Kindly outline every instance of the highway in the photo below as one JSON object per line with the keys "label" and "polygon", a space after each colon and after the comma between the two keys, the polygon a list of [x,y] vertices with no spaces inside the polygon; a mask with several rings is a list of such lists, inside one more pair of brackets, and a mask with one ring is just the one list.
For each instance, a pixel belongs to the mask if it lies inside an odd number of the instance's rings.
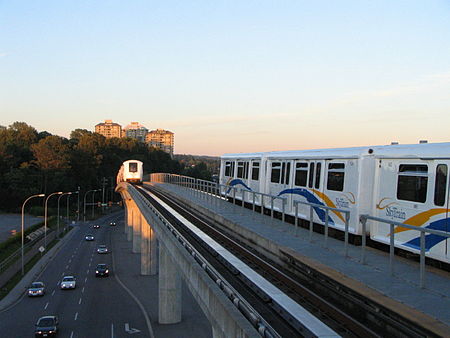
{"label": "highway", "polygon": [[[30,297],[24,296],[13,306],[0,313],[0,335],[7,333],[15,337],[32,337],[34,332],[34,325],[39,317],[46,315],[58,315],[60,323],[58,336],[63,337],[167,337],[188,337],[194,334],[198,337],[210,337],[210,326],[198,307],[190,304],[183,316],[185,320],[181,324],[166,326],[157,324],[157,276],[139,276],[139,254],[133,254],[128,249],[123,230],[123,212],[101,218],[98,222],[100,229],[93,229],[93,223],[80,226],[67,243],[63,245],[58,254],[46,267],[38,279],[46,284],[46,294],[42,297]],[[59,284],[64,275],[75,275],[77,284],[75,290],[61,290]],[[98,263],[106,263],[110,271],[110,277],[95,277],[95,268]],[[107,254],[98,254],[96,250],[99,244],[106,244],[111,251]],[[85,241],[85,234],[94,234],[95,241]],[[110,221],[115,221],[118,226],[109,226]],[[189,302],[189,295],[182,294]],[[147,284],[149,289],[145,290]]]}

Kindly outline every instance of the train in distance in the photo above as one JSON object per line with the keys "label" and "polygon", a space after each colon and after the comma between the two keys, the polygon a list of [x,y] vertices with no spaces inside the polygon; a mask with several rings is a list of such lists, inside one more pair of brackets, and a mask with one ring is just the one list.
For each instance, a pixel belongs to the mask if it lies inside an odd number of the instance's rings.
{"label": "train in distance", "polygon": [[117,185],[121,182],[127,182],[133,184],[142,184],[143,178],[143,162],[136,160],[128,160],[124,161],[119,170],[117,177]]}
{"label": "train in distance", "polygon": [[[364,214],[420,228],[436,230],[446,233],[450,233],[449,187],[450,143],[422,143],[403,145],[397,144],[349,148],[228,154],[222,155],[219,182],[230,187],[229,194],[234,187],[240,187],[235,192],[236,198],[251,203],[253,199],[252,194],[241,192],[245,190],[285,197],[284,207],[287,214],[294,216],[296,212],[294,201],[315,204],[312,210],[315,223],[324,224],[328,218],[329,226],[341,231],[345,230],[346,213],[333,210],[327,211],[317,205],[349,211],[349,232],[356,236],[362,236],[363,231],[359,216]],[[450,238],[436,234],[425,233],[425,253],[427,257],[450,264]],[[412,230],[406,227],[396,226],[394,230],[395,246],[404,250],[420,254],[420,231]],[[390,224],[376,221],[368,221],[365,235],[370,235],[371,240],[390,245]],[[311,205],[298,204],[298,217],[307,221],[310,219]],[[274,209],[279,211],[283,210],[282,199],[274,199]],[[264,200],[264,207],[271,208],[270,200]],[[256,194],[256,204],[261,205],[261,196]]]}

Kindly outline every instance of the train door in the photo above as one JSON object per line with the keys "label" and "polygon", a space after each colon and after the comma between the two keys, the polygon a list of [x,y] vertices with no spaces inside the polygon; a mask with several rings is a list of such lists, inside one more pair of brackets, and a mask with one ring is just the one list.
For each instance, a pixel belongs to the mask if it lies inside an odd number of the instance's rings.
{"label": "train door", "polygon": [[[236,193],[236,198],[242,200],[243,196],[246,194],[241,191],[246,190],[252,190],[249,186],[249,169],[250,161],[247,159],[243,160],[239,159],[236,164],[237,170],[236,174],[236,178],[233,183],[233,187],[234,186],[237,188]],[[248,196],[244,196],[247,198],[248,200]]]}
{"label": "train door", "polygon": [[[450,161],[443,161],[437,160],[435,169],[434,192],[433,201],[436,208],[443,208],[445,211],[445,215],[442,219],[442,227],[436,226],[437,229],[448,233],[450,232],[450,223],[449,216],[450,218],[449,207],[450,192],[449,185],[449,175]],[[450,262],[450,239],[440,236],[435,240],[443,242],[441,244],[437,243],[436,253],[438,256],[437,258],[441,260],[440,255],[442,255],[444,261]],[[440,224],[437,219],[437,224]],[[442,248],[439,250],[439,245]]]}
{"label": "train door", "polygon": [[[325,206],[342,209],[347,209],[351,212],[356,210],[356,199],[358,188],[358,163],[357,159],[336,159],[325,161],[326,171],[325,183],[323,191],[320,197],[321,203]],[[341,230],[345,230],[345,213],[334,211],[328,211],[328,220],[330,226]],[[324,222],[326,216],[324,209],[318,217]],[[349,231],[353,233],[357,231],[355,227],[350,224]]]}
{"label": "train door", "polygon": [[[323,176],[324,161],[318,160],[297,160],[295,163],[293,184],[292,195],[292,213],[295,213],[295,209],[294,200],[311,203],[320,204],[320,196],[322,196],[324,184],[323,180],[324,174]],[[310,206],[303,204],[298,204],[298,217],[304,219],[310,219]],[[317,210],[314,209],[313,216],[315,221],[319,220],[316,214],[315,216]]]}
{"label": "train door", "polygon": [[[285,193],[289,188],[290,184],[291,168],[291,160],[271,160],[267,163],[268,165],[269,173],[266,178],[268,182],[268,194],[276,196],[285,195]],[[281,200],[277,199],[274,202],[274,206],[276,210],[282,210],[282,204]],[[271,206],[271,199],[266,197],[264,205],[267,207]],[[286,206],[288,206],[291,200],[288,193],[286,196],[288,198]]]}

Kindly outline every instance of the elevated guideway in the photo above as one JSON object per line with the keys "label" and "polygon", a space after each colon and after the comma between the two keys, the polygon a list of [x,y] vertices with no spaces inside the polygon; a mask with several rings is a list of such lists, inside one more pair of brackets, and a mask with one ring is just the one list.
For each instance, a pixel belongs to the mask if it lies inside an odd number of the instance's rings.
{"label": "elevated guideway", "polygon": [[[402,326],[403,333],[410,336],[450,336],[449,273],[428,267],[426,277],[426,288],[420,288],[417,263],[396,257],[394,277],[389,274],[389,255],[372,249],[366,249],[366,264],[360,264],[360,248],[350,246],[346,258],[342,241],[327,238],[327,249],[323,245],[323,236],[314,233],[311,241],[307,230],[300,229],[295,233],[292,225],[251,211],[205,193],[170,184],[153,182],[151,186],[167,193],[193,210],[199,211],[207,219],[250,246],[260,254],[275,262],[296,276],[313,290],[324,293],[336,303],[354,310],[354,316],[362,320],[373,321],[372,328],[381,335],[395,332],[395,327]],[[160,273],[160,284],[165,286],[160,292],[160,320],[169,319],[167,323],[180,321],[178,309],[169,309],[164,316],[164,299],[173,304],[177,294],[175,281],[179,278],[179,271],[171,271],[168,275],[163,272],[165,255],[169,255],[170,265],[182,270],[183,277],[211,323],[214,337],[234,335],[239,336],[259,335],[237,310],[229,304],[229,300],[218,292],[205,291],[204,287],[214,289],[215,285],[208,285],[211,281],[204,278],[204,271],[189,257],[182,261],[183,255],[173,258],[177,241],[160,223],[157,217],[132,194],[125,183],[117,187],[126,202],[127,211],[125,231],[133,245],[134,252],[141,252],[141,272],[151,274]],[[154,257],[156,250],[156,237],[163,250],[159,268]],[[232,332],[226,329],[230,322],[234,322]],[[219,304],[220,314],[216,311],[215,304]]]}

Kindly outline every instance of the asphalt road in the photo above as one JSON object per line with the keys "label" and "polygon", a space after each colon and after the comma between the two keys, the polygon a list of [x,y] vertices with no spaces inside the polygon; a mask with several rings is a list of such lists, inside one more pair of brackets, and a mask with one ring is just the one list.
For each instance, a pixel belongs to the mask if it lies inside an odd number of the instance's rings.
{"label": "asphalt road", "polygon": [[[131,254],[131,244],[127,242],[123,230],[123,213],[118,213],[103,218],[97,223],[101,225],[100,229],[92,229],[92,223],[83,226],[61,249],[58,254],[46,267],[39,279],[46,284],[46,294],[42,297],[31,298],[24,296],[12,307],[0,313],[0,336],[23,337],[32,337],[34,333],[34,325],[38,318],[45,315],[58,315],[60,323],[59,328],[61,337],[211,337],[210,325],[201,311],[184,288],[183,293],[183,321],[175,325],[158,325],[157,320],[157,276],[139,276],[139,254]],[[77,280],[76,290],[60,290],[59,283],[64,275],[74,275]],[[110,277],[95,277],[95,268],[98,263],[106,263],[110,269]],[[96,250],[99,244],[106,244],[112,251],[107,254],[98,254]],[[89,233],[95,236],[95,241],[86,241],[84,236]],[[117,227],[110,226],[109,221],[116,221]]]}

